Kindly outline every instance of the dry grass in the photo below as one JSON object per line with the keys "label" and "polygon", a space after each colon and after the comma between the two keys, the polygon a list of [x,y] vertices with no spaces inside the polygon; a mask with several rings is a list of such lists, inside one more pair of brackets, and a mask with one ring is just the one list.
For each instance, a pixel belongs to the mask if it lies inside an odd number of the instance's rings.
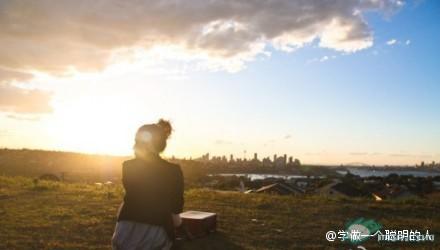
{"label": "dry grass", "polygon": [[[351,245],[339,243],[330,243],[325,240],[325,233],[329,230],[336,231],[343,228],[347,220],[359,217],[365,217],[377,220],[388,229],[411,229],[424,230],[428,229],[438,237],[440,230],[440,200],[438,196],[428,199],[412,200],[404,202],[377,202],[359,199],[325,199],[318,197],[287,197],[253,194],[248,195],[232,192],[222,192],[200,189],[186,190],[186,209],[194,209],[215,212],[219,215],[218,232],[205,238],[185,243],[184,249],[356,249]],[[123,194],[122,186],[100,187],[90,184],[70,184],[47,182],[40,182],[36,187],[30,178],[0,176],[0,249],[109,249],[111,237],[115,222],[115,215]],[[437,238],[434,243],[407,243],[403,244],[391,243],[381,246],[371,238],[364,246],[368,249],[440,249],[440,242]]]}

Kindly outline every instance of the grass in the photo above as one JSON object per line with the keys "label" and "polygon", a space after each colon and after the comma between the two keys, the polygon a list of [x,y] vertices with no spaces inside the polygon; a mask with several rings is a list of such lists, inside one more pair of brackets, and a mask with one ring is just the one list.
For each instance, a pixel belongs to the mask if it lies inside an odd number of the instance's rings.
{"label": "grass", "polygon": [[[218,213],[218,232],[204,238],[185,243],[182,249],[357,249],[345,243],[335,242],[331,243],[325,240],[325,233],[330,230],[336,231],[343,228],[347,220],[359,217],[373,218],[389,229],[416,229],[421,231],[427,229],[438,237],[440,230],[440,201],[439,196],[431,198],[398,202],[377,202],[359,199],[331,199],[313,196],[301,197],[292,197],[215,191],[204,189],[192,189],[185,192],[185,210],[200,210]],[[122,198],[123,188],[119,185],[109,187],[78,183],[59,183],[40,181],[37,185],[29,178],[0,176],[0,249],[110,249],[110,241],[116,220],[115,215]],[[437,238],[433,243],[396,243],[380,244],[371,239],[362,245],[369,249],[440,249],[440,242]]]}

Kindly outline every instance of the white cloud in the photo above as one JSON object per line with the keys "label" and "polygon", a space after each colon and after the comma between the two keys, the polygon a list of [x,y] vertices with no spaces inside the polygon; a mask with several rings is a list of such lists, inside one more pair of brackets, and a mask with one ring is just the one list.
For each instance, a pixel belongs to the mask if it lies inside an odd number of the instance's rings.
{"label": "white cloud", "polygon": [[395,39],[390,39],[392,40],[388,40],[386,43],[386,44],[391,46],[396,44],[397,42],[397,40]]}
{"label": "white cloud", "polygon": [[355,52],[372,46],[373,40],[372,31],[363,17],[364,12],[376,11],[388,15],[401,8],[404,2],[396,0],[333,0],[329,1],[313,0],[304,1],[300,0],[219,0],[215,1],[197,0],[186,1],[182,0],[127,0],[123,1],[111,0],[98,0],[94,1],[82,0],[49,0],[29,1],[24,4],[20,0],[0,1],[0,67],[22,72],[39,71],[54,74],[65,74],[73,69],[79,71],[92,71],[101,70],[113,62],[115,53],[121,50],[141,49],[149,50],[158,46],[172,46],[211,68],[235,71],[245,67],[246,62],[253,61],[257,55],[266,54],[269,46],[282,51],[292,51],[316,40],[321,47],[344,52]]}
{"label": "white cloud", "polygon": [[411,44],[411,40],[406,40],[405,45],[410,45]]}
{"label": "white cloud", "polygon": [[330,59],[329,58],[328,56],[324,56],[318,61],[323,62],[324,62]]}
{"label": "white cloud", "polygon": [[307,64],[316,63],[321,63],[331,60],[338,58],[336,57],[338,56],[334,55],[329,56],[325,55],[321,57],[318,57],[311,59],[307,61]]}

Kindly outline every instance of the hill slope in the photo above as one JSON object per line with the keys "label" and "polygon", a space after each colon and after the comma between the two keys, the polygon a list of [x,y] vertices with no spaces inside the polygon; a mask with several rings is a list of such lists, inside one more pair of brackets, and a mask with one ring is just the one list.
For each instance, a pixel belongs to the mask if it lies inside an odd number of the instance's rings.
{"label": "hill slope", "polygon": [[[345,222],[350,218],[365,217],[377,220],[387,229],[407,229],[428,230],[438,236],[440,232],[440,199],[423,199],[404,202],[376,202],[367,200],[325,199],[318,197],[288,197],[254,194],[245,194],[197,189],[187,190],[185,196],[186,200],[185,209],[211,211],[219,214],[218,232],[206,238],[184,243],[184,249],[342,249],[350,249],[350,245],[339,243],[330,243],[325,240],[325,233],[330,230],[337,231],[343,228]],[[68,184],[42,181],[36,185],[30,178],[0,176],[0,249],[108,249],[115,222],[115,214],[122,198],[123,190],[119,184],[111,187],[77,183]],[[403,244],[391,243],[381,246],[390,249],[440,249],[440,240],[433,243],[407,243]],[[371,238],[364,246],[370,249],[377,249],[380,245]]]}

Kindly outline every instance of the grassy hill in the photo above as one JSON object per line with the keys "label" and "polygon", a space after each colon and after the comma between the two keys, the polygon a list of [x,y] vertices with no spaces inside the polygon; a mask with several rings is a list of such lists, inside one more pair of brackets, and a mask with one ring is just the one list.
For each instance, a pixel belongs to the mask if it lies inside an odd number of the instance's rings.
{"label": "grassy hill", "polygon": [[[186,201],[185,210],[204,210],[218,213],[218,232],[205,238],[185,243],[182,249],[356,249],[352,246],[344,243],[329,242],[325,241],[325,233],[330,230],[337,231],[342,228],[347,220],[359,217],[372,218],[383,224],[385,229],[410,229],[424,230],[428,229],[438,237],[440,233],[440,197],[399,202],[384,201],[379,203],[370,200],[354,199],[325,199],[313,196],[293,197],[215,191],[203,189],[190,189],[185,192]],[[109,249],[111,236],[115,225],[115,215],[122,198],[123,190],[119,184],[112,186],[98,186],[93,184],[73,183],[40,182],[36,185],[31,178],[0,176],[0,249]],[[434,243],[392,243],[379,245],[375,240],[371,239],[363,245],[369,249],[440,249],[440,242],[437,238]]]}

